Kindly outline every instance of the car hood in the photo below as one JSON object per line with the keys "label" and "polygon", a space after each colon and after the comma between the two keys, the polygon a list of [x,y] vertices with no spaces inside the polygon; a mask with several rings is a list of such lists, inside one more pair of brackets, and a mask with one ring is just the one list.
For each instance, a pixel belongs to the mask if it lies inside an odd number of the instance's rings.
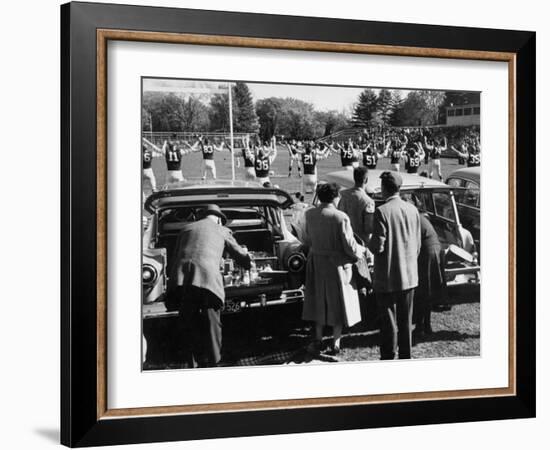
{"label": "car hood", "polygon": [[197,205],[216,204],[220,206],[224,204],[239,205],[247,206],[250,205],[264,205],[273,206],[285,209],[293,204],[293,200],[289,193],[279,188],[266,188],[259,186],[238,186],[216,185],[194,185],[188,186],[175,187],[159,191],[148,197],[145,203],[145,209],[150,213],[154,213],[159,208],[182,204],[190,205],[192,204]]}

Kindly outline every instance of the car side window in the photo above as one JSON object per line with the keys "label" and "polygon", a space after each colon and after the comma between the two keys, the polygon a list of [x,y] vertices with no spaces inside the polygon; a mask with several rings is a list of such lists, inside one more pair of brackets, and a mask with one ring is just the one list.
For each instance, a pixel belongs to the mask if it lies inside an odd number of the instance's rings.
{"label": "car side window", "polygon": [[461,187],[462,185],[462,180],[457,178],[449,178],[446,183],[452,187]]}
{"label": "car side window", "polygon": [[479,184],[472,182],[466,182],[465,187],[466,188],[463,193],[464,198],[462,203],[469,206],[475,207],[479,207],[480,195]]}
{"label": "car side window", "polygon": [[405,201],[412,203],[414,205],[420,210],[433,214],[434,212],[434,206],[432,198],[430,192],[423,192],[416,191],[412,192],[401,192],[401,198]]}
{"label": "car side window", "polygon": [[453,206],[452,198],[450,194],[445,192],[433,192],[433,200],[434,202],[436,215],[455,222],[456,221],[455,214]]}
{"label": "car side window", "polygon": [[[451,187],[460,188],[464,186],[464,180],[457,178],[451,178],[447,180],[447,184],[451,186]],[[454,191],[454,196],[456,200],[457,203],[462,204],[464,203],[465,192],[461,189],[458,189]]]}

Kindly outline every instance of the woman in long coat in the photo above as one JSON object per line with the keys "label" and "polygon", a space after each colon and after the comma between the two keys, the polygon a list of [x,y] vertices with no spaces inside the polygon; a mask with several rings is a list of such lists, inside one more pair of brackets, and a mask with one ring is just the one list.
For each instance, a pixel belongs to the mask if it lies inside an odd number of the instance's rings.
{"label": "woman in long coat", "polygon": [[352,282],[352,264],[364,255],[365,249],[355,241],[349,218],[346,214],[336,208],[335,201],[338,197],[338,185],[331,183],[320,185],[317,192],[321,205],[306,211],[305,224],[304,243],[309,249],[306,270],[305,296],[302,319],[315,322],[315,340],[310,347],[311,352],[318,353],[320,349],[324,326],[331,326],[333,330],[333,353],[338,353],[340,349],[340,339],[344,325],[351,326],[360,321],[358,297]]}

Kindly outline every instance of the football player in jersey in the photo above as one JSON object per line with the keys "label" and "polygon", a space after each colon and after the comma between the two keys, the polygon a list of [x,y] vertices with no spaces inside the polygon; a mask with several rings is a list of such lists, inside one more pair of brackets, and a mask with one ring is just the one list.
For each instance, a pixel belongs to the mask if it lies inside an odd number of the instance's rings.
{"label": "football player in jersey", "polygon": [[245,175],[245,179],[250,180],[256,180],[255,163],[255,149],[251,149],[250,144],[250,139],[248,135],[243,141],[242,156],[244,163]]}
{"label": "football player in jersey", "polygon": [[270,174],[271,166],[277,156],[276,139],[274,135],[269,146],[267,142],[256,150],[254,162],[255,162],[255,173],[257,181],[262,185],[266,183],[270,183],[269,174]]}
{"label": "football player in jersey", "polygon": [[402,139],[396,136],[392,137],[388,142],[387,155],[390,159],[390,164],[393,170],[399,172],[400,170],[400,162],[403,156],[406,147],[408,142],[408,139],[406,135]]}
{"label": "football player in jersey", "polygon": [[152,192],[156,192],[156,181],[154,173],[152,167],[152,161],[154,156],[157,155],[161,156],[162,154],[159,148],[155,145],[148,141],[147,139],[143,138],[142,147],[142,159],[143,181],[143,186],[144,190],[147,182],[148,183]]}
{"label": "football player in jersey", "polygon": [[167,166],[166,184],[178,182],[184,180],[182,172],[182,156],[187,153],[182,147],[177,137],[176,133],[172,133],[170,138],[164,142],[161,151],[164,155]]}
{"label": "football player in jersey", "polygon": [[296,164],[299,178],[302,176],[302,169],[300,163],[300,153],[301,153],[299,149],[300,145],[294,139],[286,143],[287,148],[289,153],[289,168],[288,177],[291,177],[292,169],[295,162]]}
{"label": "football player in jersey", "polygon": [[319,160],[327,158],[331,152],[329,145],[322,143],[317,147],[313,141],[309,141],[305,143],[303,152],[301,154],[302,164],[304,172],[303,179],[303,192],[307,193],[311,193],[315,192],[317,184],[317,169],[316,165]]}
{"label": "football player in jersey", "polygon": [[[373,139],[373,140],[365,144],[361,151],[363,158],[363,165],[369,169],[376,169],[377,163],[379,158],[385,154],[385,144],[381,141],[376,140],[378,139]],[[380,147],[379,142],[383,143],[381,152],[377,151]]]}
{"label": "football player in jersey", "polygon": [[192,152],[196,152],[200,151],[203,157],[202,162],[202,178],[204,181],[207,177],[209,173],[212,179],[216,179],[216,167],[214,159],[214,151],[223,151],[225,144],[223,141],[219,146],[217,146],[207,138],[204,138],[201,134],[197,140],[192,146],[188,144],[189,147]]}
{"label": "football player in jersey", "polygon": [[345,170],[349,170],[351,171],[358,166],[358,150],[354,147],[351,137],[348,141],[343,144],[337,143],[336,146],[340,153],[340,157],[342,166]]}
{"label": "football player in jersey", "polygon": [[414,174],[418,173],[418,171],[421,165],[425,155],[421,143],[417,142],[410,144],[407,149],[403,157],[405,163],[405,167],[408,173]]}
{"label": "football player in jersey", "polygon": [[428,155],[429,161],[428,177],[433,179],[433,173],[435,169],[441,181],[443,179],[441,169],[441,155],[443,151],[447,150],[447,140],[445,136],[441,139],[435,139],[430,143],[425,136],[424,139],[424,145],[426,149],[426,154]]}
{"label": "football player in jersey", "polygon": [[460,157],[466,160],[467,167],[475,167],[480,166],[481,162],[481,154],[479,142],[473,139],[465,139],[461,147],[462,151],[457,150],[453,145],[450,146],[453,151]]}

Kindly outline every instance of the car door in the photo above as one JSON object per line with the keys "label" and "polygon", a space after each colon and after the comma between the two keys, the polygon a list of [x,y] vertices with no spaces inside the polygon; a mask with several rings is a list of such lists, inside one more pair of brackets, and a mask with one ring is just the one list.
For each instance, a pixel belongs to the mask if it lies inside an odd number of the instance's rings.
{"label": "car door", "polygon": [[440,240],[444,247],[453,244],[463,248],[463,239],[461,234],[456,205],[452,192],[448,190],[433,190],[431,193],[433,204],[433,212],[430,217],[431,222],[439,236]]}
{"label": "car door", "polygon": [[460,178],[451,178],[446,182],[454,188],[453,191],[456,202],[459,218],[461,225],[471,233],[477,248],[479,249],[480,233],[480,188],[477,182]]}
{"label": "car door", "polygon": [[409,201],[416,205],[419,209],[427,214],[431,223],[438,235],[442,246],[445,248],[452,244],[463,247],[463,243],[459,224],[457,220],[456,206],[451,192],[448,188],[442,189],[438,189],[420,188],[416,189],[401,190],[401,196],[404,200]]}

